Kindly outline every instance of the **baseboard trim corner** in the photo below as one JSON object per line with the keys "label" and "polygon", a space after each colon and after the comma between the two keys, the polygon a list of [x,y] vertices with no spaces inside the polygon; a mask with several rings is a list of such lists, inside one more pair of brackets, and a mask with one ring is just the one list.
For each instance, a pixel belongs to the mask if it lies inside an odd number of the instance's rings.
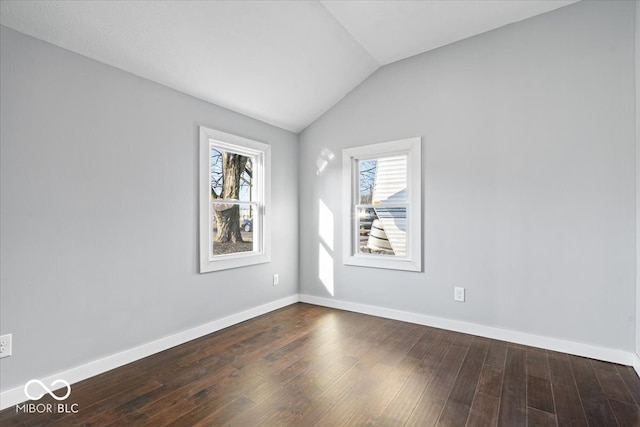
{"label": "baseboard trim corner", "polygon": [[582,343],[509,330],[449,319],[369,305],[309,295],[301,294],[300,301],[307,303],[397,320],[484,337],[580,356],[634,367],[640,373],[640,358],[634,353]]}
{"label": "baseboard trim corner", "polygon": [[632,365],[637,375],[640,377],[640,355],[636,353],[635,353],[631,356],[633,356],[633,363]]}
{"label": "baseboard trim corner", "polygon": [[[300,297],[297,294],[274,301],[219,319],[210,322],[136,347],[131,349],[96,360],[40,379],[44,384],[49,385],[58,379],[63,379],[72,385],[78,382],[165,350],[253,318],[298,302]],[[0,411],[18,404],[27,400],[23,385],[0,393]],[[72,402],[73,392],[68,399]]]}

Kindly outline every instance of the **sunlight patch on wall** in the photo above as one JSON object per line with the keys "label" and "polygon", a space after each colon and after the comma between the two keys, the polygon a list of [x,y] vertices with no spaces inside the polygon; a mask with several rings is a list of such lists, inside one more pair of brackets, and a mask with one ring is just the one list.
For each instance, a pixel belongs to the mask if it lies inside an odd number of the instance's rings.
{"label": "sunlight patch on wall", "polygon": [[333,256],[334,242],[333,238],[334,232],[334,216],[332,212],[322,199],[318,199],[318,231],[319,241],[318,270],[319,278],[330,295],[334,297],[334,261]]}
{"label": "sunlight patch on wall", "polygon": [[329,150],[325,148],[321,152],[316,162],[316,168],[317,166],[316,174],[319,175],[325,170],[328,165],[330,161],[332,161],[335,157],[334,153]]}
{"label": "sunlight patch on wall", "polygon": [[319,228],[318,232],[320,237],[327,246],[330,251],[333,251],[334,247],[333,237],[334,223],[334,215],[324,202],[320,198],[319,203],[319,207],[318,218]]}
{"label": "sunlight patch on wall", "polygon": [[333,259],[332,257],[324,246],[321,241],[319,244],[319,257],[318,262],[319,274],[319,278],[324,286],[331,296],[334,296],[334,276]]}

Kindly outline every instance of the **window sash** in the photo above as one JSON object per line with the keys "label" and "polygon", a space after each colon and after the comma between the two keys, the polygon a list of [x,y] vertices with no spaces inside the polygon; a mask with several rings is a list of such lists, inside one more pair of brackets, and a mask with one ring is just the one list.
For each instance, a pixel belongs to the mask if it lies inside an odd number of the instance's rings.
{"label": "window sash", "polygon": [[263,213],[264,209],[262,203],[255,201],[248,202],[231,199],[212,199],[209,214],[212,222],[214,217],[214,207],[216,204],[221,205],[234,205],[243,206],[248,205],[254,208],[254,216],[251,218],[253,222],[252,239],[253,247],[251,251],[241,251],[225,254],[214,254],[214,243],[213,241],[214,235],[212,227],[209,227],[209,257],[210,261],[229,259],[236,257],[246,257],[264,253],[263,236]]}
{"label": "window sash", "polygon": [[[384,203],[382,202],[378,204],[357,204],[353,205],[353,220],[352,231],[353,240],[352,245],[354,257],[375,258],[401,260],[407,260],[411,259],[411,220],[410,222],[411,211],[409,203]],[[378,209],[405,209],[406,226],[405,233],[405,255],[365,253],[361,252],[360,247],[360,229],[359,225],[360,219],[358,213],[361,209],[369,209],[367,208]]]}
{"label": "window sash", "polygon": [[[213,209],[213,205],[217,204],[246,205],[251,205],[255,207],[255,213],[253,233],[253,249],[250,251],[242,251],[225,254],[214,254],[213,230],[209,226],[209,260],[213,261],[236,258],[244,258],[264,253],[263,237],[262,228],[264,207],[262,202],[263,188],[263,181],[262,177],[263,169],[263,152],[217,140],[216,141],[210,140],[210,149],[229,152],[247,157],[251,159],[253,167],[253,175],[254,179],[250,191],[250,200],[226,199],[219,198],[211,199],[211,204],[209,214],[212,222],[214,217]],[[209,188],[211,188],[213,183],[209,173]],[[212,166],[210,160],[209,165],[210,170]]]}

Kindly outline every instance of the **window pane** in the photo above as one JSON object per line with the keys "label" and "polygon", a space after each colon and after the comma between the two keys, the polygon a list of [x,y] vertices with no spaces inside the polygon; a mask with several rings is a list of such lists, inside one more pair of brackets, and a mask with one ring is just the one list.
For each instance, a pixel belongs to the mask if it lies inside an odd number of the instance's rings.
{"label": "window pane", "polygon": [[258,218],[255,205],[247,204],[233,204],[212,201],[212,231],[211,235],[212,239],[212,255],[215,256],[254,251],[257,246],[255,239],[255,235],[254,218]]}
{"label": "window pane", "polygon": [[407,218],[407,207],[382,207],[372,208],[357,208],[358,247],[358,252],[362,254],[372,254],[402,256],[406,256],[407,236],[406,232]]}
{"label": "window pane", "polygon": [[375,184],[372,195],[372,204],[376,205],[382,203],[407,203],[407,155],[399,155],[401,156],[383,157],[376,160]]}
{"label": "window pane", "polygon": [[211,180],[211,187],[216,199],[217,198],[245,201],[252,201],[253,179],[253,168],[254,162],[251,157],[242,155],[229,150],[223,150],[212,146],[210,150]]}
{"label": "window pane", "polygon": [[367,160],[365,161],[359,161],[359,204],[372,204],[372,200],[375,183],[377,160]]}

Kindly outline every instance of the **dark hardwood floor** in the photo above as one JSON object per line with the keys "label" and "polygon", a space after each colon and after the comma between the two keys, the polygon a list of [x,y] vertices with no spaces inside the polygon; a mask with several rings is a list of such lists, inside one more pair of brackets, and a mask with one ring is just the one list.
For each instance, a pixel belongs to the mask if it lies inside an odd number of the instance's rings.
{"label": "dark hardwood floor", "polygon": [[[539,349],[391,320],[304,304],[295,304],[75,384],[67,401],[78,405],[76,414],[17,414],[14,406],[0,413],[0,425],[50,426],[92,425],[97,426],[195,426],[218,425],[247,426],[503,426],[640,426],[640,380],[632,368]],[[58,404],[48,396],[37,403]]]}

